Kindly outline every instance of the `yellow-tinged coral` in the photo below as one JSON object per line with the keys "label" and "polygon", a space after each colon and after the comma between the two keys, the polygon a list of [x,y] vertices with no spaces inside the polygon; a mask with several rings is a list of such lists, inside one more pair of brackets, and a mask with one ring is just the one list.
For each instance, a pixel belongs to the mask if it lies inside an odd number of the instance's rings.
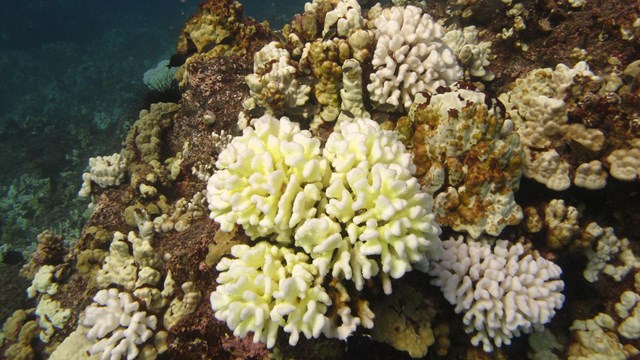
{"label": "yellow-tinged coral", "polygon": [[103,266],[95,275],[96,284],[101,288],[106,288],[112,284],[119,285],[129,290],[140,287],[146,284],[154,286],[160,281],[161,276],[158,270],[162,265],[162,261],[152,248],[148,239],[141,238],[132,231],[127,237],[122,233],[118,232],[114,233],[114,237],[109,250],[109,255],[105,258]]}
{"label": "yellow-tinged coral", "polygon": [[[367,282],[377,276],[386,295],[391,293],[391,278],[399,278],[412,269],[426,271],[430,260],[437,258],[441,248],[439,229],[431,212],[432,198],[421,190],[417,180],[412,175],[415,170],[410,156],[394,132],[382,129],[371,119],[357,119],[343,122],[340,129],[329,136],[321,157],[318,153],[320,143],[285,118],[278,120],[267,115],[252,122],[256,129],[246,128],[243,136],[234,139],[218,158],[218,171],[210,177],[207,192],[212,216],[224,232],[240,224],[251,238],[267,237],[276,244],[261,242],[252,247],[237,244],[231,251],[235,259],[223,258],[216,266],[221,273],[218,279],[219,286],[210,299],[217,318],[226,321],[235,334],[243,336],[249,331],[254,331],[254,341],[263,341],[272,347],[279,325],[291,334],[289,343],[296,344],[300,330],[308,337],[317,337],[322,326],[324,335],[344,339],[359,326],[371,327],[373,315],[365,303],[354,297],[353,304],[347,290],[339,281],[351,279],[357,290],[362,290]],[[283,295],[289,281],[297,283],[295,295],[328,278],[333,279],[331,287],[338,295],[336,302],[321,300],[325,307],[331,306],[331,317],[326,317],[324,308],[314,316],[317,304],[307,311],[318,321],[312,331],[291,323],[299,316],[285,316],[279,311],[290,312],[303,297]],[[315,184],[313,198],[308,197],[311,193],[300,188],[298,178]],[[303,273],[277,271],[282,266],[290,271],[292,261],[299,262]],[[294,182],[293,195],[286,193]],[[273,302],[282,305],[282,310],[272,306]],[[298,205],[289,203],[295,198],[300,200]],[[278,180],[275,184],[269,183],[269,179]],[[254,314],[250,319],[247,310]]]}
{"label": "yellow-tinged coral", "polygon": [[[133,130],[129,132],[126,142],[134,145],[137,150],[142,161],[146,163],[158,162],[159,167],[162,129],[168,126],[172,120],[170,115],[179,109],[179,105],[171,103],[157,103],[151,105],[150,110],[142,110],[137,121],[132,126]],[[136,162],[136,153],[131,149],[124,150],[125,157],[130,164]],[[132,183],[136,184],[132,179]]]}
{"label": "yellow-tinged coral", "polygon": [[185,282],[181,287],[184,293],[183,299],[174,298],[170,304],[169,307],[165,313],[163,320],[163,324],[166,329],[170,328],[178,322],[182,318],[194,312],[197,308],[202,297],[201,293],[192,282]]}
{"label": "yellow-tinged coral", "polygon": [[328,162],[320,157],[320,141],[312,137],[308,131],[301,131],[298,124],[290,122],[287,118],[279,119],[266,115],[255,121],[255,129],[251,127],[245,129],[242,136],[234,138],[226,149],[221,152],[215,165],[220,169],[209,178],[207,189],[207,198],[211,212],[210,217],[220,223],[222,231],[231,231],[236,224],[241,225],[250,237],[272,236],[279,242],[290,243],[293,228],[306,219],[315,216],[318,203],[322,197],[321,192],[327,180]]}
{"label": "yellow-tinged coral", "polygon": [[55,268],[53,265],[44,265],[39,268],[33,279],[31,286],[27,290],[27,294],[29,298],[32,298],[39,294],[55,295],[58,291],[58,285],[57,280],[54,274]]}
{"label": "yellow-tinged coral", "polygon": [[39,336],[40,340],[47,344],[57,329],[62,329],[71,315],[71,309],[62,307],[59,301],[52,300],[49,296],[43,296],[38,303],[35,314],[38,316],[38,323],[41,330]]}
{"label": "yellow-tinged coral", "polygon": [[[177,47],[178,53],[187,56],[194,52],[201,54],[205,53],[210,56],[217,56],[234,54],[239,55],[245,55],[251,37],[262,31],[262,25],[251,20],[243,19],[243,5],[234,0],[217,0],[203,3],[200,7],[200,11],[187,21],[179,38]],[[188,61],[200,55],[190,57]]]}
{"label": "yellow-tinged coral", "polygon": [[[430,259],[436,258],[440,251],[439,228],[435,223],[432,208],[432,197],[420,189],[417,179],[413,177],[415,169],[410,156],[394,132],[383,130],[373,120],[357,119],[352,122],[343,123],[339,132],[335,132],[330,135],[323,152],[324,157],[330,161],[332,171],[329,185],[326,191],[327,200],[326,213],[331,219],[327,220],[341,223],[342,231],[346,230],[348,242],[353,245],[351,252],[352,276],[357,288],[361,290],[364,280],[376,275],[380,270],[383,277],[399,278],[413,268],[426,271]],[[322,252],[332,252],[341,246],[338,241],[335,245],[321,244]],[[349,258],[340,251],[335,256],[339,258]],[[385,284],[385,293],[391,293],[390,284]]]}
{"label": "yellow-tinged coral", "polygon": [[449,226],[458,231],[467,231],[474,239],[485,233],[496,236],[508,225],[516,225],[522,218],[522,210],[515,201],[514,193],[518,188],[522,172],[521,165],[522,151],[518,135],[510,130],[510,120],[505,120],[504,115],[494,99],[486,98],[485,94],[468,89],[454,87],[426,97],[418,94],[409,114],[416,129],[413,138],[414,161],[419,168],[418,175],[424,174],[421,183],[435,196],[435,211],[440,224]]}
{"label": "yellow-tinged coral", "polygon": [[317,268],[309,263],[309,257],[301,252],[297,252],[265,242],[260,242],[251,247],[244,245],[235,245],[232,249],[232,258],[223,258],[216,267],[220,273],[216,290],[211,295],[211,305],[218,319],[226,322],[236,336],[244,337],[252,330],[254,342],[262,341],[270,348],[274,346],[279,327],[282,327],[289,336],[289,345],[296,345],[301,332],[308,338],[319,337],[328,320],[325,314],[332,301],[321,284],[322,278],[318,276]]}
{"label": "yellow-tinged coral", "polygon": [[[596,160],[596,154],[604,148],[606,140],[602,130],[587,127],[580,123],[568,124],[567,101],[588,93],[601,85],[601,79],[593,74],[586,63],[581,61],[571,68],[563,64],[558,64],[555,69],[546,68],[533,70],[524,78],[515,80],[510,91],[499,96],[512,120],[525,148],[524,175],[537,181],[556,191],[566,190],[571,184],[572,177],[582,186],[595,189],[602,188],[602,177],[585,181],[583,174],[572,176],[578,166],[585,161],[576,158],[570,163],[563,149],[568,145],[584,149],[583,153],[588,157],[587,161]],[[580,171],[582,173],[588,169],[583,167]],[[599,181],[595,185],[592,181]]]}
{"label": "yellow-tinged coral", "polygon": [[313,89],[315,97],[319,104],[323,106],[323,110],[319,115],[323,121],[334,121],[338,116],[340,109],[339,93],[340,89],[339,86],[342,75],[342,68],[341,64],[350,56],[350,49],[346,41],[340,39],[324,41],[320,38],[306,45],[300,63],[300,68],[304,70],[310,70],[317,81]]}
{"label": "yellow-tinged coral", "polygon": [[271,42],[258,51],[254,58],[254,73],[247,76],[246,81],[249,87],[251,96],[255,100],[256,105],[266,107],[275,113],[291,107],[303,106],[308,100],[311,89],[308,85],[300,83],[297,79],[297,70],[290,62],[289,52],[285,49],[283,49],[281,44],[276,42]]}
{"label": "yellow-tinged coral", "polygon": [[615,321],[608,315],[604,313],[600,313],[592,319],[582,320],[575,320],[570,329],[574,332],[576,340],[569,345],[568,352],[568,360],[590,360],[595,359],[620,360],[624,360],[636,355],[640,352],[631,345],[623,345],[615,333]]}
{"label": "yellow-tinged coral", "polygon": [[86,197],[90,196],[92,192],[92,182],[103,188],[120,185],[124,179],[126,171],[126,158],[119,153],[115,153],[110,156],[105,156],[91,157],[89,160],[90,171],[83,174],[83,183],[80,191],[79,192],[79,196]]}
{"label": "yellow-tinged coral", "polygon": [[604,188],[607,182],[607,173],[599,160],[593,160],[589,162],[581,164],[577,167],[574,176],[574,184],[577,186],[592,190],[596,190]]}
{"label": "yellow-tinged coral", "polygon": [[38,336],[39,330],[38,324],[34,321],[27,321],[20,329],[17,342],[8,346],[3,355],[6,359],[25,360],[34,359],[35,355],[34,349],[33,349],[31,344],[33,339]]}
{"label": "yellow-tinged coral", "polygon": [[553,249],[560,249],[570,244],[570,243],[576,236],[579,230],[579,226],[578,222],[579,214],[578,210],[572,206],[565,206],[563,199],[554,199],[549,202],[545,208],[545,223],[547,227],[547,244]]}
{"label": "yellow-tinged coral", "polygon": [[619,180],[628,181],[637,180],[640,176],[640,148],[635,147],[628,149],[619,149],[615,150],[607,156],[607,161],[610,165],[610,172],[613,177]]}

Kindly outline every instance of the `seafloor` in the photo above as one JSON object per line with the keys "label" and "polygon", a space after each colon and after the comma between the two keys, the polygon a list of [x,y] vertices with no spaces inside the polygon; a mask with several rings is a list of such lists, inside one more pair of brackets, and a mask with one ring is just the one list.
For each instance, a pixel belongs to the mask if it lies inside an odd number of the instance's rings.
{"label": "seafloor", "polygon": [[[511,106],[534,109],[527,113],[510,113],[516,128],[529,126],[528,131],[519,131],[523,148],[510,151],[508,165],[497,161],[482,165],[478,159],[491,158],[498,150],[487,133],[482,134],[476,147],[445,159],[430,158],[429,128],[435,125],[423,106],[388,109],[369,98],[366,85],[375,69],[370,60],[376,46],[374,39],[358,48],[334,30],[324,31],[325,15],[341,4],[337,0],[316,1],[314,10],[303,10],[281,31],[242,15],[242,5],[228,0],[210,0],[185,24],[172,60],[178,67],[175,77],[180,93],[180,102],[151,105],[130,128],[120,153],[124,161],[88,181],[93,210],[78,239],[68,249],[56,234],[41,233],[39,247],[25,266],[6,266],[6,271],[27,278],[22,286],[12,281],[2,288],[16,300],[7,303],[3,311],[15,311],[3,326],[0,351],[8,359],[69,358],[108,358],[114,347],[95,347],[96,340],[113,336],[116,326],[91,337],[86,334],[93,324],[85,312],[100,289],[109,288],[134,295],[143,311],[158,318],[150,337],[122,345],[133,355],[139,348],[141,358],[206,359],[360,359],[421,358],[434,359],[565,359],[633,358],[640,356],[640,261],[637,257],[640,232],[640,97],[640,3],[624,1],[521,1],[479,0],[433,1],[416,5],[450,30],[475,26],[475,36],[468,44],[492,43],[482,71],[472,71],[473,61],[464,62],[463,88],[487,94],[521,96],[526,100]],[[442,228],[441,240],[462,234],[467,242],[492,243],[491,236],[521,245],[526,253],[561,267],[563,301],[550,321],[535,325],[535,336],[528,334],[530,327],[516,329],[510,345],[494,343],[492,352],[470,343],[477,331],[465,329],[464,311],[456,311],[430,275],[415,270],[393,281],[393,294],[383,294],[385,279],[370,278],[361,289],[326,279],[323,284],[334,289],[333,304],[351,310],[362,324],[345,339],[301,337],[293,347],[282,329],[273,348],[236,336],[224,321],[216,320],[209,299],[218,282],[217,262],[231,254],[232,245],[254,243],[240,225],[225,233],[208,215],[205,190],[219,153],[227,145],[225,134],[239,136],[238,118],[256,118],[265,113],[292,118],[325,142],[334,129],[335,122],[318,120],[317,114],[338,104],[343,72],[349,46],[358,50],[362,65],[362,108],[385,129],[396,129],[411,153],[421,185],[427,187],[429,169],[439,163],[447,167],[446,185],[472,197],[443,207],[435,218]],[[313,92],[301,107],[291,106],[276,88],[265,86],[262,92],[247,86],[246,75],[266,76],[267,70],[254,68],[254,54],[274,40],[293,55],[287,64],[296,68],[298,83],[285,83],[292,87],[311,86]],[[498,193],[507,200],[514,191],[512,212],[493,214],[498,228],[476,226],[490,210],[486,203]],[[541,112],[561,111],[563,124],[535,127],[529,119],[543,98],[550,99]],[[301,44],[334,40],[347,48],[314,45],[309,65],[300,61]],[[589,68],[568,79],[560,79],[558,63],[572,68],[582,60]],[[154,284],[141,282],[142,269],[129,284],[116,275],[147,267]],[[535,99],[525,97],[546,81],[568,85],[539,93]],[[596,164],[587,185],[577,179],[582,164]],[[367,19],[367,11],[381,11],[373,2],[360,2],[362,16]],[[363,308],[373,310],[373,330],[367,327]],[[455,180],[454,166],[476,177]],[[98,177],[114,174],[118,181],[100,184]],[[326,312],[328,318],[344,320],[335,308]],[[32,296],[29,300],[25,290],[35,276]],[[132,233],[129,242],[120,239],[118,233]],[[555,154],[554,161],[543,162],[543,154]],[[115,243],[127,244],[116,257]],[[440,88],[425,97],[454,90]],[[537,280],[541,273],[532,268],[528,273]],[[449,112],[450,118],[459,118],[458,110]],[[145,238],[151,246],[140,251]],[[533,316],[520,310],[519,317]],[[135,251],[147,254],[143,261]],[[355,111],[342,111],[348,118]],[[583,131],[576,136],[569,128]]]}

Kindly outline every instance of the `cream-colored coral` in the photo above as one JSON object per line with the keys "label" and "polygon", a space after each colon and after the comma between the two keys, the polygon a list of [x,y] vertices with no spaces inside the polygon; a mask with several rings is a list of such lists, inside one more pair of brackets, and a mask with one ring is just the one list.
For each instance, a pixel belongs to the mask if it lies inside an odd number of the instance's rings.
{"label": "cream-colored coral", "polygon": [[44,265],[39,268],[32,281],[31,286],[27,290],[27,294],[30,299],[41,293],[42,294],[55,295],[58,291],[58,284],[56,281],[54,273],[55,267],[51,265]]}
{"label": "cream-colored coral", "polygon": [[154,251],[150,244],[149,239],[143,239],[139,237],[132,231],[127,237],[123,233],[115,232],[109,251],[109,255],[105,258],[103,267],[96,274],[96,284],[101,288],[105,288],[112,284],[119,285],[129,290],[142,286],[146,284],[154,286],[160,281],[161,277],[158,270],[162,264],[162,260]]}
{"label": "cream-colored coral", "polygon": [[596,282],[601,272],[610,276],[616,281],[621,281],[631,270],[640,268],[640,261],[635,255],[630,247],[628,238],[618,239],[614,233],[613,228],[609,227],[605,228],[600,227],[597,223],[593,222],[588,225],[585,229],[583,237],[592,246],[585,251],[588,262],[583,274],[586,280],[590,282]]}
{"label": "cream-colored coral", "polygon": [[184,293],[183,299],[174,298],[166,312],[163,319],[163,326],[167,329],[171,328],[174,325],[182,318],[194,312],[197,308],[202,297],[201,291],[197,289],[194,283],[190,282],[185,282],[181,287]]}
{"label": "cream-colored coral", "polygon": [[299,125],[290,121],[286,118],[277,119],[267,114],[254,121],[254,127],[246,128],[242,136],[234,138],[226,149],[220,153],[216,165],[219,170],[210,177],[207,187],[207,198],[211,212],[210,217],[220,224],[222,231],[231,231],[236,224],[241,225],[249,236],[253,238],[272,236],[278,241],[288,243],[292,241],[292,229],[306,219],[316,215],[317,205],[321,198],[328,169],[328,162],[320,157],[320,140],[311,137],[309,131],[301,131]]}
{"label": "cream-colored coral", "polygon": [[607,173],[604,169],[601,162],[598,160],[593,160],[589,162],[579,165],[576,169],[573,182],[577,186],[592,190],[596,190],[604,188],[607,183]]}
{"label": "cream-colored coral", "polygon": [[396,6],[382,10],[381,14],[375,20],[377,43],[372,62],[375,71],[369,76],[371,81],[367,86],[372,101],[377,104],[386,104],[400,109],[409,108],[416,94],[423,91],[433,91],[440,86],[446,86],[461,78],[462,72],[451,49],[443,42],[444,29],[418,7],[410,5],[405,7]]}
{"label": "cream-colored coral", "polygon": [[607,160],[610,166],[610,173],[615,179],[626,181],[632,181],[637,179],[640,175],[640,148],[634,147],[629,149],[619,149],[615,150],[608,155]]}
{"label": "cream-colored coral", "polygon": [[468,26],[461,29],[457,28],[448,28],[443,38],[444,43],[451,49],[464,69],[466,74],[487,81],[491,81],[495,76],[491,71],[486,68],[490,65],[491,53],[491,41],[478,41],[478,31],[475,26]]}
{"label": "cream-colored coral", "polygon": [[52,300],[49,296],[43,296],[38,303],[35,313],[38,318],[38,324],[41,330],[39,336],[40,340],[45,343],[48,343],[52,335],[55,333],[56,329],[62,329],[70,317],[71,315],[71,309],[64,308],[59,301]]}
{"label": "cream-colored coral", "polygon": [[575,333],[575,341],[569,345],[568,356],[568,360],[610,360],[624,360],[628,359],[632,356],[638,354],[638,350],[629,345],[622,345],[615,332],[615,322],[612,317],[604,313],[599,313],[593,319],[581,320],[575,320],[570,328]]}
{"label": "cream-colored coral", "polygon": [[208,215],[205,190],[194,194],[194,196],[189,200],[182,198],[178,199],[172,206],[172,208],[169,212],[155,218],[153,221],[154,228],[156,232],[167,232],[175,229],[178,232],[182,232],[188,229],[194,221]]}
{"label": "cream-colored coral", "polygon": [[559,191],[566,190],[571,184],[570,176],[574,169],[564,157],[563,147],[574,142],[595,154],[603,149],[605,141],[603,133],[597,129],[586,128],[583,124],[568,124],[567,106],[565,100],[584,94],[601,83],[601,79],[592,73],[585,62],[579,62],[572,68],[560,63],[554,70],[549,68],[532,70],[525,78],[516,80],[509,92],[501,94],[499,98],[503,102],[521,137],[525,150],[524,173],[526,177],[532,178],[553,190]]}
{"label": "cream-colored coral", "polygon": [[574,206],[565,206],[563,199],[554,199],[549,202],[545,208],[545,223],[547,227],[548,234],[547,237],[547,244],[554,249],[560,249],[570,244],[577,234],[579,230],[579,225],[578,220],[579,216],[579,212]]}
{"label": "cream-colored coral", "polygon": [[260,242],[251,247],[244,245],[234,245],[231,251],[233,258],[223,258],[216,267],[220,274],[217,279],[218,285],[210,299],[216,318],[226,322],[236,336],[244,337],[252,330],[254,342],[262,341],[270,348],[274,346],[279,327],[289,334],[289,345],[296,345],[301,332],[308,338],[318,338],[327,322],[326,312],[331,300],[323,287],[316,267],[310,264],[308,256],[301,252],[297,252],[265,242]]}
{"label": "cream-colored coral", "polygon": [[89,160],[90,171],[83,174],[83,182],[81,190],[79,192],[79,196],[86,197],[90,196],[92,192],[91,184],[94,183],[103,188],[120,185],[124,179],[126,171],[126,158],[119,153],[115,153],[110,156],[105,156],[91,157]]}
{"label": "cream-colored coral", "polygon": [[[306,245],[311,251],[313,257],[336,259],[334,270],[348,279],[352,277],[357,289],[362,289],[364,281],[381,272],[380,276],[398,278],[413,268],[426,271],[430,259],[436,258],[441,249],[439,237],[440,229],[435,223],[432,208],[432,197],[421,190],[417,180],[413,175],[415,169],[410,155],[399,140],[395,132],[382,130],[378,124],[369,119],[357,119],[352,122],[342,124],[340,131],[330,134],[322,154],[329,161],[332,171],[326,193],[328,201],[325,211],[329,218],[317,219],[328,224],[325,229],[335,228],[336,241],[329,243],[309,232],[312,227],[296,231],[296,242],[305,241],[311,235],[316,238]],[[385,283],[385,293],[391,293],[390,283]],[[343,241],[338,240],[345,231],[347,235]],[[350,260],[350,267],[340,265]],[[331,226],[332,223],[340,223],[340,227]],[[345,241],[350,244],[345,248]]]}
{"label": "cream-colored coral", "polygon": [[524,175],[531,178],[545,185],[551,190],[560,191],[566,190],[571,184],[571,180],[569,176],[569,165],[560,156],[555,149],[537,153],[532,152],[527,148],[525,148]]}
{"label": "cream-colored coral", "polygon": [[338,118],[339,122],[351,120],[351,118],[344,113],[347,112],[356,117],[369,117],[369,113],[365,109],[363,101],[362,84],[362,68],[360,62],[354,59],[346,59],[342,66],[342,77],[343,87],[340,91],[341,107],[342,112]]}
{"label": "cream-colored coral", "polygon": [[360,5],[357,0],[341,0],[336,5],[334,9],[327,12],[324,21],[324,28],[321,35],[325,36],[334,27],[338,36],[347,37],[352,30],[361,29],[364,24],[364,20],[362,17],[362,13]]}
{"label": "cream-colored coral", "polygon": [[425,188],[435,196],[435,211],[439,222],[456,230],[468,232],[474,239],[485,233],[497,236],[506,226],[518,224],[522,218],[522,210],[515,200],[514,193],[518,189],[522,170],[521,164],[522,150],[518,134],[512,131],[510,121],[506,120],[495,100],[480,92],[453,86],[448,89],[441,88],[440,93],[431,95],[428,100],[419,93],[408,115],[416,128],[413,137],[413,149],[416,163],[425,174],[423,181]]}
{"label": "cream-colored coral", "polygon": [[280,110],[289,107],[303,106],[308,100],[311,89],[308,85],[301,84],[296,78],[296,68],[289,63],[290,59],[290,55],[288,51],[282,48],[280,43],[276,42],[271,42],[265,46],[254,55],[254,73],[249,75],[245,78],[252,97],[258,106],[263,106],[272,109]]}
{"label": "cream-colored coral", "polygon": [[562,130],[565,135],[572,140],[580,144],[591,151],[596,152],[602,150],[605,144],[605,137],[601,130],[597,129],[590,128],[586,128],[583,124],[574,124],[566,125]]}
{"label": "cream-colored coral", "polygon": [[640,302],[640,295],[632,291],[626,290],[620,297],[620,301],[614,306],[618,315],[622,320],[618,328],[618,333],[625,338],[630,339],[636,339],[640,337],[640,307],[636,305]]}

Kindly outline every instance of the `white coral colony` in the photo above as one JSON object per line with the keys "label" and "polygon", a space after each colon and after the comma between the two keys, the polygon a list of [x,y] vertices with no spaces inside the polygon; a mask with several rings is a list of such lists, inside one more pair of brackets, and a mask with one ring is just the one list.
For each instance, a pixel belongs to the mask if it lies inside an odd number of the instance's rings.
{"label": "white coral colony", "polygon": [[[220,272],[217,289],[211,294],[211,304],[217,318],[226,322],[236,335],[243,336],[253,330],[255,341],[262,341],[272,348],[279,328],[290,334],[289,343],[295,346],[301,332],[308,338],[324,335],[344,339],[359,326],[372,327],[372,313],[365,307],[352,315],[347,292],[340,294],[343,304],[333,304],[322,286],[328,276],[337,281],[352,281],[356,289],[362,290],[366,281],[378,277],[386,294],[392,293],[391,279],[397,279],[413,269],[427,271],[431,261],[437,258],[441,250],[440,231],[432,211],[433,197],[420,189],[410,155],[394,132],[382,130],[374,120],[362,118],[343,123],[340,131],[331,134],[321,155],[318,140],[285,118],[277,119],[267,115],[253,121],[254,128],[246,128],[243,135],[232,140],[217,160],[218,171],[209,178],[207,193],[212,218],[219,223],[222,231],[229,231],[239,224],[252,240],[266,239],[252,246],[236,245],[231,250],[233,258],[224,258],[216,267]],[[326,315],[340,316],[339,322]],[[340,293],[340,283],[332,287]]]}
{"label": "white coral colony", "polygon": [[526,254],[522,244],[511,244],[504,240],[497,240],[493,247],[485,242],[465,241],[463,237],[443,241],[444,251],[438,262],[432,262],[430,274],[436,277],[433,283],[442,289],[445,299],[455,306],[456,313],[464,312],[463,320],[466,333],[473,334],[471,341],[475,346],[482,343],[483,349],[488,352],[492,351],[494,346],[509,345],[512,337],[535,330],[541,331],[545,323],[549,322],[564,301],[563,289],[565,284],[560,278],[562,268],[540,256],[537,252]]}
{"label": "white coral colony", "polygon": [[290,122],[287,118],[277,119],[268,114],[255,121],[255,128],[247,127],[242,136],[234,138],[225,150],[221,152],[216,163],[219,170],[209,178],[207,189],[207,198],[211,212],[210,217],[220,224],[222,231],[231,231],[236,224],[241,225],[249,237],[274,236],[279,242],[291,242],[291,229],[305,219],[315,215],[316,205],[320,198],[328,162],[320,157],[320,140],[311,137],[309,131],[301,131],[298,124]]}
{"label": "white coral colony", "polygon": [[375,19],[376,34],[378,39],[372,62],[375,72],[370,75],[371,83],[367,86],[372,102],[379,104],[388,104],[400,109],[409,108],[416,94],[425,90],[432,92],[440,86],[447,86],[460,79],[463,74],[462,69],[458,66],[455,56],[449,47],[443,42],[444,32],[443,28],[432,19],[430,15],[422,13],[420,8],[413,6],[400,7],[396,6],[382,10],[381,15]]}

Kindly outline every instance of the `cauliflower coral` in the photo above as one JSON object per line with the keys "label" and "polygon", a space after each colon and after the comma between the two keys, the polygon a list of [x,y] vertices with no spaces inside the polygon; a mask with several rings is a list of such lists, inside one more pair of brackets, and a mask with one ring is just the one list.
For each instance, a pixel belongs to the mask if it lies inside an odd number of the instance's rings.
{"label": "cauliflower coral", "polygon": [[234,335],[244,337],[249,331],[253,331],[253,342],[263,341],[270,349],[275,344],[278,328],[283,327],[285,332],[290,333],[289,344],[296,345],[301,331],[307,338],[319,336],[327,320],[325,314],[331,301],[324,288],[318,283],[317,270],[314,266],[308,263],[308,256],[303,253],[296,253],[289,249],[270,244],[263,241],[252,247],[245,245],[234,246],[232,250],[233,259],[225,258],[218,264],[217,269],[222,272],[218,279],[219,286],[211,296],[211,303],[218,319],[226,321],[230,328],[234,329]]}
{"label": "cauliflower coral", "polygon": [[526,254],[523,244],[510,244],[504,240],[497,240],[494,246],[484,242],[469,241],[465,242],[463,237],[449,239],[443,242],[444,250],[439,261],[433,264],[429,273],[435,277],[433,283],[442,289],[445,299],[455,306],[455,313],[464,312],[463,321],[466,333],[473,333],[471,340],[473,345],[483,344],[484,351],[491,352],[494,346],[509,345],[512,337],[535,330],[541,330],[544,324],[550,321],[564,301],[563,289],[565,284],[560,278],[562,271],[560,267],[540,256],[537,252]]}
{"label": "cauliflower coral", "polygon": [[384,10],[375,20],[377,43],[372,62],[375,72],[370,75],[371,82],[367,87],[370,93],[371,100],[378,104],[388,104],[400,109],[407,108],[411,105],[416,94],[425,90],[432,92],[440,86],[450,85],[461,78],[463,74],[452,51],[444,42],[444,29],[427,14],[423,14],[421,9],[415,6],[395,6]]}
{"label": "cauliflower coral", "polygon": [[291,243],[291,230],[303,220],[314,216],[326,178],[328,162],[320,156],[320,141],[312,137],[309,131],[301,131],[299,125],[290,121],[286,118],[279,119],[266,115],[255,121],[255,126],[246,128],[242,136],[234,138],[228,146],[220,153],[216,165],[219,170],[210,177],[207,188],[207,198],[211,212],[210,217],[219,223],[222,231],[231,231],[236,224],[241,225],[247,235],[253,238],[272,236],[279,242]]}
{"label": "cauliflower coral", "polygon": [[[329,276],[336,280],[351,280],[358,290],[363,289],[365,281],[378,276],[386,294],[391,293],[391,278],[399,278],[414,268],[427,272],[430,260],[437,257],[441,250],[440,231],[432,212],[433,197],[420,189],[410,155],[392,131],[384,131],[371,119],[358,119],[341,125],[341,131],[331,134],[321,155],[319,141],[284,117],[279,119],[266,115],[254,121],[254,128],[245,129],[243,135],[234,139],[220,155],[216,164],[218,169],[208,181],[207,196],[212,218],[219,223],[222,231],[230,231],[237,223],[252,240],[263,239],[252,247],[237,244],[232,250],[233,259],[224,259],[216,266],[221,273],[218,279],[219,287],[211,294],[211,302],[217,318],[226,322],[236,335],[243,336],[249,331],[254,331],[254,341],[265,341],[269,347],[273,346],[277,328],[282,327],[290,336],[290,344],[295,344],[301,331],[306,337],[318,337],[321,330],[328,336],[345,337],[356,328],[338,328],[340,322],[324,317],[332,303],[321,286]],[[351,310],[343,306],[329,313],[342,315]],[[353,318],[353,323],[373,326],[365,319]]]}

